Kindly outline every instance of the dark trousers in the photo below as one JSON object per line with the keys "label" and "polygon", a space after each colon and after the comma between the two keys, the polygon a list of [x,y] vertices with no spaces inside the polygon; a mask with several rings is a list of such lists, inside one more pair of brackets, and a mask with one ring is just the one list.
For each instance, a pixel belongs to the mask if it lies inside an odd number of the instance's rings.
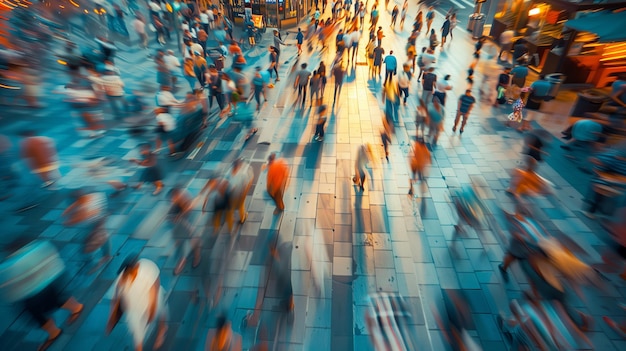
{"label": "dark trousers", "polygon": [[340,96],[342,88],[343,83],[342,82],[340,83],[335,83],[334,96],[333,101],[335,102],[338,97]]}
{"label": "dark trousers", "polygon": [[388,80],[391,81],[393,76],[395,72],[395,70],[386,70],[385,79],[383,84],[386,84]]}
{"label": "dark trousers", "polygon": [[270,67],[268,70],[269,74],[270,72],[270,77],[271,79],[273,75],[272,72],[275,72],[276,74],[276,78],[279,78],[276,64],[274,67]]}
{"label": "dark trousers", "polygon": [[307,87],[306,83],[305,85],[298,85],[298,96],[297,100],[299,100],[301,97],[301,105],[304,105],[306,100]]}
{"label": "dark trousers", "polygon": [[221,111],[222,110],[224,109],[224,97],[222,93],[214,91],[211,91],[208,97],[209,103],[209,109],[211,109],[213,104],[213,99],[214,97]]}
{"label": "dark trousers", "polygon": [[403,103],[405,104],[407,103],[407,99],[409,94],[409,88],[407,87],[405,88],[399,87],[400,96],[404,95]]}
{"label": "dark trousers", "polygon": [[315,131],[315,135],[322,137],[324,137],[324,129],[326,122],[326,118],[320,118],[320,120],[318,120]]}

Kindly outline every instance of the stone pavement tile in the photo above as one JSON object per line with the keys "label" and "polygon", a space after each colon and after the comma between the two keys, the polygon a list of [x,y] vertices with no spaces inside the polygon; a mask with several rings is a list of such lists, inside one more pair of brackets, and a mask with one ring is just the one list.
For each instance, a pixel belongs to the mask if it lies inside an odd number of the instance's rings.
{"label": "stone pavement tile", "polygon": [[502,339],[498,328],[496,322],[495,316],[492,314],[485,314],[471,313],[479,336],[481,340],[486,341],[501,341]]}
{"label": "stone pavement tile", "polygon": [[334,244],[334,248],[331,255],[329,256],[348,257],[352,257],[353,253],[352,252],[353,250],[352,243],[348,242],[335,242]]}
{"label": "stone pavement tile", "polygon": [[330,341],[331,339],[330,328],[305,328],[305,334],[303,344],[303,350],[330,350],[331,346]]}
{"label": "stone pavement tile", "polygon": [[332,272],[333,276],[341,276],[343,277],[348,276],[352,276],[353,269],[352,265],[353,261],[351,257],[339,257],[333,257]]}
{"label": "stone pavement tile", "polygon": [[398,292],[398,287],[397,282],[396,273],[394,269],[384,268],[376,268],[375,271],[376,287],[377,287],[376,291],[381,292]]}
{"label": "stone pavement tile", "polygon": [[374,250],[374,260],[375,268],[394,268],[394,260],[392,251],[388,250]]}
{"label": "stone pavement tile", "polygon": [[409,235],[409,244],[411,248],[413,254],[413,258],[414,262],[425,262],[423,263],[433,262],[433,258],[432,254],[430,250],[430,246],[427,239],[420,237],[418,233],[415,233],[415,235]]}
{"label": "stone pavement tile", "polygon": [[448,247],[431,247],[431,251],[434,263],[437,268],[449,268],[453,267],[452,261]]}
{"label": "stone pavement tile", "polygon": [[459,282],[456,274],[453,268],[441,268],[437,267],[436,270],[440,286],[443,289],[459,289]]}
{"label": "stone pavement tile", "polygon": [[462,289],[480,289],[480,285],[475,274],[473,273],[457,273],[457,276],[460,283]]}
{"label": "stone pavement tile", "polygon": [[472,264],[476,271],[492,270],[492,267],[489,261],[488,256],[483,249],[466,249],[467,253]]}
{"label": "stone pavement tile", "polygon": [[418,281],[415,273],[399,273],[397,275],[398,287],[398,291],[400,295],[406,298],[411,297],[416,297],[416,298],[420,296]]}
{"label": "stone pavement tile", "polygon": [[308,301],[305,324],[307,328],[311,327],[324,328],[331,326],[331,310],[332,304],[331,299],[326,299],[310,298]]}
{"label": "stone pavement tile", "polygon": [[360,275],[374,275],[375,269],[374,249],[369,246],[355,246],[353,253],[354,261],[354,267],[355,274]]}

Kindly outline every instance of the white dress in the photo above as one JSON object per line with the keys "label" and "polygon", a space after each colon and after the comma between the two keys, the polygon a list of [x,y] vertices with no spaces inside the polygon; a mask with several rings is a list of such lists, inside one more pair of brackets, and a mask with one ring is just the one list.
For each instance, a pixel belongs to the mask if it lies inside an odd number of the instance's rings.
{"label": "white dress", "polygon": [[[135,346],[142,345],[150,324],[148,321],[149,315],[150,301],[149,297],[151,288],[159,277],[160,271],[154,262],[145,259],[138,260],[139,268],[137,275],[134,281],[125,284],[121,287],[118,280],[117,292],[121,302],[121,306],[124,313],[125,319],[133,336]],[[161,285],[159,289],[155,321],[158,320],[159,316],[167,315],[167,307],[164,300],[164,290]]]}

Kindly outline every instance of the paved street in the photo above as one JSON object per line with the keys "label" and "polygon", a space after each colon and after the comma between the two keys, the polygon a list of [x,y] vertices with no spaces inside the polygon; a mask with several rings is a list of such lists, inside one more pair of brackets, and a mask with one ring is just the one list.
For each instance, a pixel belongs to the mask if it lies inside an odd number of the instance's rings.
{"label": "paved street", "polygon": [[[373,350],[364,320],[370,292],[397,292],[409,300],[420,350],[448,350],[432,310],[443,309],[443,290],[464,290],[469,299],[474,327],[469,334],[486,350],[507,350],[495,321],[499,313],[510,315],[509,300],[520,299],[529,285],[519,266],[513,263],[510,282],[504,282],[498,270],[505,247],[492,232],[471,233],[450,250],[456,217],[449,191],[476,179],[489,186],[483,189],[484,200],[502,227],[506,227],[502,210],[513,211],[512,199],[505,193],[511,170],[521,163],[522,134],[503,126],[510,105],[498,110],[479,98],[479,83],[474,84],[473,93],[478,102],[462,136],[451,131],[458,98],[467,88],[466,78],[474,43],[461,22],[445,51],[438,50],[437,76],[452,75],[453,90],[448,93],[445,124],[427,181],[428,190],[424,197],[408,197],[408,156],[415,134],[414,113],[421,88],[413,78],[408,105],[400,108],[401,120],[390,148],[388,164],[381,153],[379,162],[371,162],[364,193],[357,190],[352,182],[357,147],[364,143],[379,144],[384,105],[381,99],[380,80],[369,80],[364,57],[367,33],[362,36],[356,65],[350,67],[341,95],[330,115],[324,142],[313,141],[316,108],[295,109],[292,65],[305,61],[314,70],[322,59],[328,66],[333,57],[330,53],[306,52],[297,60],[295,45],[282,48],[279,82],[269,92],[269,100],[256,117],[219,119],[214,113],[195,150],[182,160],[173,161],[162,152],[159,160],[165,173],[165,191],[156,197],[147,183],[141,190],[128,189],[109,199],[111,214],[106,224],[111,236],[114,259],[95,274],[89,274],[91,260],[82,253],[83,228],[64,226],[60,214],[69,204],[70,191],[88,185],[113,194],[106,180],[135,180],[139,169],[127,161],[138,156],[137,145],[153,139],[153,134],[131,136],[124,122],[108,120],[110,128],[102,138],[89,139],[76,130],[78,123],[60,97],[49,92],[69,79],[62,71],[48,72],[42,77],[47,108],[33,111],[22,109],[0,114],[0,133],[9,136],[16,146],[22,129],[33,127],[56,140],[63,178],[50,189],[41,189],[26,175],[16,195],[0,203],[0,243],[21,235],[53,241],[66,261],[70,280],[65,288],[86,306],[81,318],[68,327],[50,350],[132,350],[132,339],[123,320],[108,337],[104,332],[117,270],[126,256],[135,251],[158,264],[170,311],[164,350],[204,350],[206,338],[220,312],[226,313],[247,350],[258,340],[268,340],[269,350]],[[250,162],[255,170],[254,185],[245,203],[249,214],[244,225],[237,224],[230,235],[225,227],[215,236],[205,235],[201,266],[192,270],[190,262],[179,277],[172,274],[176,263],[171,224],[165,219],[170,206],[166,193],[173,185],[183,185],[195,196],[216,171],[226,169],[239,156]],[[556,185],[556,196],[535,200],[540,222],[549,230],[560,230],[587,250],[586,263],[601,263],[600,253],[608,249],[601,227],[580,213],[590,177],[564,156],[555,138],[538,172]],[[626,295],[626,284],[615,274],[608,274],[608,291],[585,289],[586,299],[572,304],[594,317],[589,336],[596,350],[625,350],[626,342],[602,321],[602,315],[625,321],[626,312],[618,307]],[[46,337],[31,318],[13,306],[0,304],[0,344],[5,351],[35,350]],[[129,90],[143,90],[150,105],[157,89],[154,63],[140,49],[123,47],[118,64]],[[272,243],[291,245],[291,270],[295,309],[291,320],[280,315],[275,268],[265,263]],[[274,205],[266,191],[266,174],[261,168],[272,151],[289,162],[292,172],[285,198],[286,210],[281,216],[273,216]],[[550,114],[537,114],[533,125],[557,135],[562,125],[567,123],[572,93],[565,92],[543,109]],[[389,29],[390,14],[381,12],[380,24],[386,35],[382,45],[387,52],[392,49],[401,64],[405,59],[405,46],[413,16],[408,15],[404,33]],[[248,73],[257,65],[268,66],[267,47],[271,44],[270,29],[260,46],[247,53]],[[196,228],[210,234],[210,219],[197,208],[192,215]],[[260,329],[243,322],[256,305],[260,308]],[[323,101],[331,107],[333,85],[330,78]],[[442,7],[432,27],[439,29],[443,20]],[[59,325],[67,318],[66,311],[53,315]],[[37,201],[39,206],[19,213],[15,210]],[[246,142],[247,131],[254,126],[260,131]],[[429,42],[422,34],[418,40],[418,50]],[[481,82],[483,65],[478,65],[477,82]],[[287,43],[295,44],[295,34],[288,34]],[[417,5],[412,2],[409,14],[417,13]],[[150,336],[146,349],[150,350],[155,336]],[[183,98],[185,90],[180,89],[175,96]],[[16,155],[16,165],[25,168]]]}

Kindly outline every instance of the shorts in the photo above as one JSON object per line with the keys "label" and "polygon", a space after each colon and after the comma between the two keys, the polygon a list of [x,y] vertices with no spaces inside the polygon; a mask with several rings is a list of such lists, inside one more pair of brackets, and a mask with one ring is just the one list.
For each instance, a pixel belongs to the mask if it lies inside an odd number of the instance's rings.
{"label": "shorts", "polygon": [[48,322],[49,318],[48,314],[60,308],[69,298],[69,297],[62,293],[63,279],[63,274],[38,293],[33,296],[26,299],[23,302],[25,308],[41,326],[42,326]]}

